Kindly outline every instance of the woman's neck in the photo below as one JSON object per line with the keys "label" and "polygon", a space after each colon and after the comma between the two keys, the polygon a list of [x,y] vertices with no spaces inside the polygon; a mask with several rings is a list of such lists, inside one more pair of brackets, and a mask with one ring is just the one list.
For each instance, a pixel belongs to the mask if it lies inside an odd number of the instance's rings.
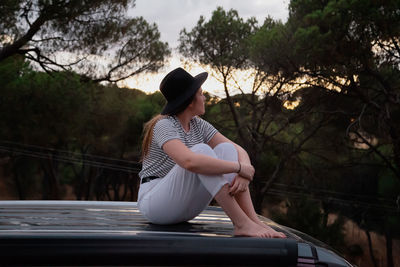
{"label": "woman's neck", "polygon": [[176,115],[176,116],[180,122],[184,130],[187,132],[190,130],[190,121],[193,117],[193,115],[187,112],[183,112],[181,113]]}

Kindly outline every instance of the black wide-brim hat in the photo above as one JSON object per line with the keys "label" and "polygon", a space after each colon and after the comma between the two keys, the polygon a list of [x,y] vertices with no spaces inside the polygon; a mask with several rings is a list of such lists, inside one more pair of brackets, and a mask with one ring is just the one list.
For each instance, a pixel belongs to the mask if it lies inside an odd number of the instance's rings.
{"label": "black wide-brim hat", "polygon": [[160,90],[166,99],[167,103],[160,114],[164,115],[168,115],[175,114],[175,111],[180,109],[182,105],[186,103],[197,91],[205,81],[208,77],[208,73],[204,72],[199,74],[194,77],[182,68],[177,68],[166,75],[160,84]]}

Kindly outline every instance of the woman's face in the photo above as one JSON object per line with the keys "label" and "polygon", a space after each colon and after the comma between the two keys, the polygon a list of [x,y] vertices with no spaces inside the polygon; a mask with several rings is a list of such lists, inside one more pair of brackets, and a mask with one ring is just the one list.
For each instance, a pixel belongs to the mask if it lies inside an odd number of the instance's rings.
{"label": "woman's face", "polygon": [[193,102],[189,105],[193,111],[194,114],[197,115],[203,115],[205,112],[205,97],[203,94],[202,88],[200,87],[196,93],[194,97]]}

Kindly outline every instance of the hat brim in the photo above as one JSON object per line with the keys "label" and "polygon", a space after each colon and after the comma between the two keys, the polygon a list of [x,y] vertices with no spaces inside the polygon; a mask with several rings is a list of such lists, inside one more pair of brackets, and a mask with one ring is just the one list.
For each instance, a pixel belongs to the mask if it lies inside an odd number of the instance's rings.
{"label": "hat brim", "polygon": [[206,71],[195,76],[194,79],[195,80],[192,84],[185,92],[185,93],[178,98],[173,101],[169,102],[166,104],[161,112],[162,115],[166,115],[173,114],[175,110],[177,110],[184,103],[193,96],[205,81],[208,77],[208,73]]}

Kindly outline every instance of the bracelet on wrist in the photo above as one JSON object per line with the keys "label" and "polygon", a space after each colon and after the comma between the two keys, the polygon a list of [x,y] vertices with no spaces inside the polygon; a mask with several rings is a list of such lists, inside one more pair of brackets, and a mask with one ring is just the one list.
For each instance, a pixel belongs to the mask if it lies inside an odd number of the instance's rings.
{"label": "bracelet on wrist", "polygon": [[239,166],[239,170],[237,172],[239,175],[241,171],[241,164],[239,160],[238,162]]}

